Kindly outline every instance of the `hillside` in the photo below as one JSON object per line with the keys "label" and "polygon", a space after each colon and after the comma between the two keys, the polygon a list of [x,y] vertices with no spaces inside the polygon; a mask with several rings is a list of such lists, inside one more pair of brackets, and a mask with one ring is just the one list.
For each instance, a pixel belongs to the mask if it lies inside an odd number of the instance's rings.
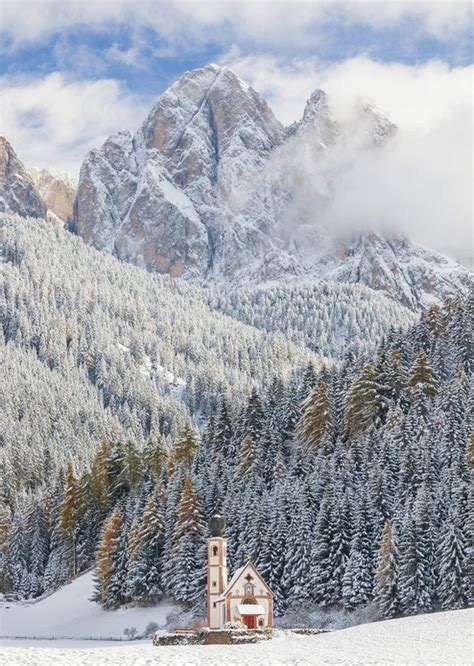
{"label": "hillside", "polygon": [[28,602],[0,602],[0,635],[4,637],[26,636],[31,638],[106,639],[124,639],[124,630],[134,626],[139,633],[143,633],[150,622],[154,622],[158,628],[164,628],[167,624],[167,617],[171,614],[177,615],[180,611],[178,606],[169,602],[162,602],[155,607],[147,608],[125,608],[112,612],[106,611],[91,600],[94,589],[93,572],[87,572],[55,592],[43,598]]}
{"label": "hillside", "polygon": [[252,386],[275,372],[290,373],[313,361],[317,366],[321,360],[307,349],[289,343],[282,335],[268,334],[212,311],[200,289],[125,265],[84,245],[80,239],[43,221],[2,216],[0,231],[3,251],[1,269],[5,285],[1,309],[4,378],[0,391],[3,408],[0,417],[6,475],[4,481],[9,494],[26,485],[36,486],[45,477],[53,478],[68,460],[80,466],[88,460],[106,433],[117,427],[139,444],[160,431],[165,436],[174,434],[188,415],[207,410],[218,394],[227,392],[229,396],[249,392]]}
{"label": "hillside", "polygon": [[349,352],[359,355],[370,355],[383,337],[395,330],[405,330],[418,319],[414,313],[383,294],[359,284],[325,282],[313,285],[296,284],[290,285],[271,285],[260,287],[235,289],[227,293],[211,291],[209,301],[212,307],[247,324],[269,332],[280,332],[293,342],[307,347],[315,352],[329,357],[342,358]]}
{"label": "hillside", "polygon": [[8,664],[39,664],[66,663],[72,665],[100,664],[118,666],[134,663],[164,663],[168,666],[181,666],[187,662],[197,666],[226,664],[230,666],[271,664],[277,666],[295,663],[303,666],[317,663],[346,665],[355,664],[376,664],[380,666],[391,664],[435,664],[452,665],[471,664],[473,659],[473,637],[474,614],[473,610],[460,610],[427,615],[422,615],[359,626],[316,636],[298,636],[287,633],[277,633],[273,640],[255,645],[229,646],[207,646],[155,647],[147,643],[110,644],[102,648],[99,643],[73,642],[39,642],[24,648],[21,642],[10,642],[0,649],[0,656]]}

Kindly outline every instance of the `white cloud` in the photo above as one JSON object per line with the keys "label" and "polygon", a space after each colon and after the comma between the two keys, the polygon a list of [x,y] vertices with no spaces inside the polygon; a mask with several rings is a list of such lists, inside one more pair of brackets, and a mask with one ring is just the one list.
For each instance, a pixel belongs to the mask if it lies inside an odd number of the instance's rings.
{"label": "white cloud", "polygon": [[[241,56],[237,49],[232,49],[223,60],[263,94],[281,120],[287,124],[301,118],[305,102],[315,87],[327,91],[330,105],[339,121],[345,123],[351,120],[358,100],[369,101],[399,126],[398,136],[387,149],[360,153],[349,169],[345,163],[338,173],[332,161],[330,167],[335,195],[332,205],[318,215],[318,223],[323,222],[336,233],[354,228],[389,229],[402,232],[421,243],[452,255],[464,261],[472,261],[472,184],[473,180],[472,157],[472,80],[474,66],[451,68],[443,62],[434,61],[418,66],[376,62],[364,56],[333,64],[321,63],[314,59],[301,60],[281,65],[275,58],[266,56]],[[327,174],[326,164],[306,165],[308,181],[303,188],[307,196],[317,198],[316,191]],[[344,153],[341,163],[348,158]]]}
{"label": "white cloud", "polygon": [[86,25],[96,29],[107,29],[113,23],[125,24],[130,28],[144,26],[152,28],[159,34],[172,42],[186,45],[193,41],[206,41],[211,37],[216,41],[230,39],[246,41],[257,40],[261,44],[280,45],[282,39],[287,43],[299,44],[310,39],[314,45],[315,31],[324,40],[324,28],[333,21],[359,24],[376,28],[384,28],[396,25],[407,19],[416,19],[421,30],[441,40],[450,40],[469,28],[472,15],[471,3],[462,1],[436,0],[317,0],[309,1],[269,0],[212,0],[200,2],[189,0],[142,0],[136,3],[129,0],[98,0],[94,2],[73,0],[2,0],[2,29],[16,42],[40,39],[59,31],[79,25]]}
{"label": "white cloud", "polygon": [[90,81],[68,81],[60,73],[53,73],[41,79],[29,80],[15,80],[5,77],[0,80],[0,90],[2,97],[1,132],[5,135],[26,165],[50,168],[54,171],[68,171],[77,176],[83,157],[91,149],[99,146],[112,133],[124,129],[136,130],[149,107],[125,90],[119,82],[109,79]]}

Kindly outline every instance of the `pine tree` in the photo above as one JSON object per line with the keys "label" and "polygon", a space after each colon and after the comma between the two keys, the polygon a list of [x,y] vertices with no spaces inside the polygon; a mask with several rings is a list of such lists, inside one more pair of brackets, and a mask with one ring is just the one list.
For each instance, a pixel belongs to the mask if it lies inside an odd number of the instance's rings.
{"label": "pine tree", "polygon": [[172,568],[168,583],[170,591],[176,600],[190,604],[195,603],[204,598],[206,569],[206,548],[205,543],[206,531],[197,497],[190,477],[186,477],[183,486],[179,503],[177,509],[177,520],[172,537],[172,546],[171,550],[172,562]]}
{"label": "pine tree", "polygon": [[399,554],[397,546],[396,532],[390,520],[386,520],[384,527],[379,549],[378,560],[378,564],[376,574],[376,592],[375,596],[377,604],[381,611],[383,617],[392,617],[398,613],[401,608],[398,589],[399,567]]}
{"label": "pine tree", "polygon": [[432,554],[433,543],[432,539],[431,520],[427,505],[425,489],[421,488],[418,492],[415,508],[407,513],[402,530],[399,584],[399,592],[402,609],[408,614],[427,612],[433,610],[433,592],[434,576]]}
{"label": "pine tree", "polygon": [[292,520],[289,527],[287,539],[287,551],[285,557],[285,567],[283,573],[283,580],[287,599],[294,600],[295,604],[301,605],[308,601],[311,596],[311,542],[312,532],[310,511],[304,489],[300,489],[302,492],[298,494],[298,500],[296,504],[296,510],[293,511]]}
{"label": "pine tree", "polygon": [[332,573],[330,565],[331,551],[331,545],[334,527],[332,523],[333,503],[332,497],[327,490],[320,505],[316,522],[311,557],[313,564],[311,574],[311,585],[313,592],[313,598],[320,606],[327,606],[334,602],[332,595],[332,584],[331,577]]}
{"label": "pine tree", "polygon": [[316,453],[324,440],[332,440],[335,433],[335,425],[332,406],[329,399],[326,383],[324,381],[320,381],[317,387],[313,389],[302,405],[301,410],[302,414],[296,426],[296,432],[298,440],[302,445]]}
{"label": "pine tree", "polygon": [[373,573],[373,565],[369,532],[369,520],[366,496],[362,493],[355,518],[355,528],[351,542],[349,554],[342,581],[342,597],[344,606],[351,609],[369,602],[372,598],[374,578]]}
{"label": "pine tree", "polygon": [[457,516],[451,514],[444,525],[439,546],[439,583],[437,587],[437,592],[442,609],[453,609],[466,607],[469,603],[469,593],[468,584],[469,578],[468,547],[465,536],[459,526]]}
{"label": "pine tree", "polygon": [[165,518],[163,508],[163,492],[161,486],[157,485],[153,494],[147,502],[142,517],[138,541],[139,557],[142,569],[145,573],[144,582],[146,593],[143,598],[148,601],[156,601],[162,594],[163,587],[162,582],[163,555],[165,526]]}
{"label": "pine tree", "polygon": [[0,593],[4,593],[9,590],[8,569],[8,546],[11,527],[11,511],[10,507],[2,502],[0,502]]}
{"label": "pine tree", "polygon": [[166,453],[161,436],[148,439],[146,443],[143,452],[143,465],[146,472],[157,478],[160,478],[166,470]]}

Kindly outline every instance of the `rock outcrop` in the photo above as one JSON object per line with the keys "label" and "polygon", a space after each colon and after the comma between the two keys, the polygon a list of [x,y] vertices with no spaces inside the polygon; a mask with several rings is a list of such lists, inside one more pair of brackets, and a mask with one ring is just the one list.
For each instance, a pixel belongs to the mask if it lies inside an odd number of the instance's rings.
{"label": "rock outcrop", "polygon": [[48,210],[63,222],[65,222],[72,217],[73,211],[73,206],[76,193],[76,185],[70,175],[66,173],[54,174],[45,169],[31,168],[29,173],[38,192],[46,205]]}
{"label": "rock outcrop", "polygon": [[22,162],[10,144],[5,137],[0,136],[0,212],[10,212],[18,214],[24,217],[32,217],[37,218],[46,216],[47,208]]}

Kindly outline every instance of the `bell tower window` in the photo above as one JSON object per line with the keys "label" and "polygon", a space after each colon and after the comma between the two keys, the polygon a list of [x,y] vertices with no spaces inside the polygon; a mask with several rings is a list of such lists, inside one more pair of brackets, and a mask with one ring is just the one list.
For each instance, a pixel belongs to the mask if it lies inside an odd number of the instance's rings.
{"label": "bell tower window", "polygon": [[213,547],[212,545],[212,554],[213,556],[217,556],[218,554],[218,546],[214,545]]}

